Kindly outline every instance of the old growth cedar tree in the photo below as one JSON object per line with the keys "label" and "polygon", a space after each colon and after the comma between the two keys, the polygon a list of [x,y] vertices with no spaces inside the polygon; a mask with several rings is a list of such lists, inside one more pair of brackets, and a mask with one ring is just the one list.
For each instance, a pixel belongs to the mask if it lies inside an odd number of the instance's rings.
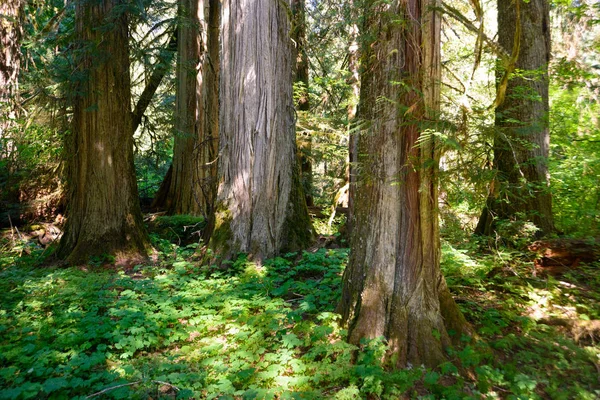
{"label": "old growth cedar tree", "polygon": [[[299,93],[296,93],[298,99],[296,105],[298,111],[310,111],[308,87],[309,83],[309,65],[308,56],[306,52],[307,41],[306,36],[306,9],[305,0],[292,0],[291,6],[293,18],[291,36],[293,41],[294,75],[294,82]],[[300,165],[301,179],[305,193],[306,202],[309,207],[314,205],[312,193],[313,181],[312,177],[313,173],[312,160],[312,136],[310,132],[300,132],[297,138],[298,152]]]}
{"label": "old growth cedar tree", "polygon": [[216,174],[218,146],[218,89],[220,5],[218,0],[178,0],[178,38],[175,122],[175,135],[172,166],[165,183],[169,187],[162,206],[171,214],[181,214],[202,215],[208,219],[213,210],[216,193]]}
{"label": "old growth cedar tree", "polygon": [[[520,214],[540,228],[539,234],[548,234],[554,232],[551,195],[549,189],[548,159],[549,153],[549,92],[548,65],[551,53],[549,10],[548,0],[512,1],[498,0],[498,42],[508,53],[517,59],[513,67],[500,64],[497,73],[500,89],[505,90],[504,101],[496,107],[493,166],[495,175],[488,199],[477,226],[475,233],[489,235],[494,231],[496,220],[516,220]],[[501,79],[507,73],[508,80],[504,86]]]}
{"label": "old growth cedar tree", "polygon": [[22,18],[24,1],[20,0],[3,0],[0,4],[0,159],[5,158],[10,150],[9,145],[5,140],[6,133],[10,128],[16,116],[16,104],[21,53],[20,49],[20,45],[22,33]]}
{"label": "old growth cedar tree", "polygon": [[224,0],[223,4],[222,45],[220,100],[221,109],[220,122],[219,187],[218,191],[216,223],[210,246],[216,253],[228,258],[239,252],[247,253],[258,259],[270,257],[282,251],[301,248],[311,240],[313,233],[301,184],[296,160],[294,104],[292,89],[293,55],[290,37],[289,0]]}
{"label": "old growth cedar tree", "polygon": [[69,197],[66,227],[57,252],[58,257],[74,264],[84,263],[92,256],[113,256],[118,263],[133,263],[146,257],[149,243],[142,219],[139,203],[133,159],[133,145],[128,42],[128,22],[123,0],[77,0],[75,18],[78,50],[80,55],[74,76],[79,77],[72,89],[73,114],[72,131],[67,144],[69,159]]}
{"label": "old growth cedar tree", "polygon": [[440,17],[432,10],[436,0],[399,0],[384,2],[370,0],[365,4],[362,55],[363,65],[358,115],[364,127],[358,142],[360,171],[357,181],[350,261],[344,274],[342,298],[338,308],[348,326],[348,341],[357,345],[364,339],[384,337],[390,346],[386,359],[396,367],[415,365],[437,366],[446,359],[444,349],[470,328],[450,294],[440,270],[440,249],[437,208],[437,166],[438,156],[433,135],[424,135],[424,129],[433,127],[439,100],[439,63]]}
{"label": "old growth cedar tree", "polygon": [[[350,35],[348,49],[348,71],[350,75],[347,81],[351,88],[352,92],[352,99],[347,106],[348,126],[348,159],[347,178],[349,186],[348,205],[348,213],[346,225],[346,229],[348,237],[352,235],[353,221],[354,200],[355,196],[357,172],[356,167],[358,151],[358,145],[357,122],[356,118],[357,110],[357,102],[360,96],[360,79],[359,56],[359,28],[356,22],[350,26]],[[356,7],[353,0],[352,1],[353,7]]]}

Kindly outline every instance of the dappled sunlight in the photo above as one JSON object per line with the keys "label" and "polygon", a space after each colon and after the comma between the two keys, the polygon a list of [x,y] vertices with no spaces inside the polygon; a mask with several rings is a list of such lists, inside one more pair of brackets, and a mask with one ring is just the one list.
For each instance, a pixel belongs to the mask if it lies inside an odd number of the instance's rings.
{"label": "dappled sunlight", "polygon": [[[346,249],[291,253],[257,264],[242,256],[228,264],[226,270],[193,263],[195,246],[171,247],[156,266],[136,266],[126,272],[90,268],[44,269],[11,266],[0,275],[0,288],[13,287],[12,294],[2,299],[0,352],[3,362],[13,367],[2,372],[11,391],[30,383],[33,393],[67,393],[87,396],[107,389],[111,398],[147,397],[158,390],[166,395],[201,398],[224,396],[330,398],[352,393],[360,398],[389,393],[418,395],[420,389],[444,398],[444,393],[485,393],[487,398],[502,397],[507,390],[528,397],[541,387],[545,374],[564,377],[572,367],[582,372],[578,382],[594,380],[600,349],[584,335],[582,346],[542,322],[550,317],[584,310],[575,293],[583,286],[572,279],[543,281],[538,278],[523,278],[530,269],[525,263],[511,263],[510,269],[490,269],[490,265],[506,262],[504,256],[478,254],[445,244],[445,261],[451,270],[451,287],[467,317],[485,342],[469,341],[463,349],[449,349],[452,360],[435,371],[417,368],[392,372],[380,361],[387,344],[379,340],[363,343],[359,352],[345,341],[346,332],[333,311],[340,297],[341,277],[349,253]],[[459,379],[458,364],[477,371],[471,382]],[[573,394],[587,390],[552,381],[553,388]],[[466,266],[461,274],[460,262]],[[33,368],[34,374],[23,373]]]}

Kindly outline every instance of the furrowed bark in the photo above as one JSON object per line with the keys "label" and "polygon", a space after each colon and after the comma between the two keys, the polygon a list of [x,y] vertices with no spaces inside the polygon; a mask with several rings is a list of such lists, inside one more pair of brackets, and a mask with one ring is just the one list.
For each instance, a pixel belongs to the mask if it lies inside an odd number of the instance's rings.
{"label": "furrowed bark", "polygon": [[[450,295],[439,267],[440,255],[437,203],[437,150],[434,137],[423,132],[426,127],[434,128],[439,99],[439,18],[429,7],[434,5],[434,0],[409,0],[386,4],[369,2],[364,9],[366,34],[362,52],[363,68],[358,116],[364,129],[360,134],[358,143],[360,171],[357,181],[350,260],[343,279],[342,299],[338,309],[348,326],[348,341],[358,345],[362,339],[385,338],[390,347],[386,358],[393,366],[420,365],[435,367],[446,359],[445,348],[469,330],[468,326]],[[454,338],[449,335],[450,329],[457,332]]]}
{"label": "furrowed bark", "polygon": [[14,150],[9,131],[14,127],[16,119],[18,115],[18,81],[20,69],[22,26],[23,9],[24,3],[22,0],[4,0],[0,5],[0,159],[8,158]]}
{"label": "furrowed bark", "polygon": [[288,1],[257,0],[225,0],[223,4],[223,12],[221,93],[219,183],[215,229],[211,239],[211,247],[226,260],[240,252],[250,253],[256,259],[270,257],[282,251],[297,249],[311,240],[313,233],[300,181],[295,151],[294,104],[292,93],[292,44],[290,40],[290,5]]}
{"label": "furrowed bark", "polygon": [[76,4],[76,30],[79,45],[84,49],[78,61],[78,74],[84,77],[74,85],[72,91],[73,111],[72,134],[69,140],[69,198],[66,227],[56,255],[70,264],[83,264],[92,256],[115,258],[116,263],[127,264],[140,262],[146,258],[149,242],[143,223],[139,203],[133,159],[133,144],[130,95],[130,84],[127,16],[122,10],[122,0],[106,0],[98,3],[80,0]]}
{"label": "furrowed bark", "polygon": [[[555,231],[552,213],[552,201],[549,186],[548,160],[550,143],[548,116],[549,112],[548,65],[550,58],[550,33],[549,6],[547,0],[518,1],[518,8],[511,2],[498,0],[498,43],[510,54],[516,55],[515,73],[509,74],[506,83],[504,101],[496,108],[494,148],[494,162],[495,178],[491,186],[490,193],[475,232],[484,235],[491,235],[494,231],[498,220],[516,221],[522,218],[527,221],[532,221],[539,229],[538,236],[549,234]],[[498,80],[506,73],[500,62],[497,72]],[[515,38],[515,23],[520,24],[519,35]],[[518,19],[516,10],[520,10]]]}
{"label": "furrowed bark", "polygon": [[177,90],[175,124],[175,139],[173,160],[169,178],[168,192],[164,197],[164,208],[171,214],[180,214],[203,215],[209,222],[204,237],[210,233],[216,193],[216,182],[218,147],[218,112],[219,44],[220,2],[215,0],[181,0],[179,11],[178,43]]}

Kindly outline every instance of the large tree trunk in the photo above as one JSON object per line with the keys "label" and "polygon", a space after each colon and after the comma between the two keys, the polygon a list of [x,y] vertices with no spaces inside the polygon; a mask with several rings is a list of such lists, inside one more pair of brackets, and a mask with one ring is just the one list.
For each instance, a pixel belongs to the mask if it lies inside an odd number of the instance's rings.
{"label": "large tree trunk", "polygon": [[18,80],[20,68],[20,57],[21,53],[20,46],[22,31],[22,18],[24,1],[18,0],[3,0],[0,4],[0,160],[8,157],[13,150],[9,137],[9,130],[14,126],[14,122],[17,116],[18,88]]}
{"label": "large tree trunk", "polygon": [[206,41],[206,31],[201,23],[204,11],[204,0],[178,0],[178,50],[176,80],[176,99],[174,121],[174,142],[172,172],[165,208],[170,214],[182,214],[201,215],[201,210],[199,172],[200,168],[196,150],[202,125],[202,104],[200,100],[202,93],[203,77],[199,70],[201,60],[204,56]]}
{"label": "large tree trunk", "polygon": [[[309,81],[309,66],[308,57],[306,51],[306,13],[304,0],[292,0],[292,5],[293,25],[291,35],[294,45],[294,53],[293,54],[295,62],[294,75],[294,81],[301,93],[296,92],[298,99],[296,105],[298,111],[303,112],[309,112],[310,106],[308,89]],[[302,184],[305,191],[305,195],[307,206],[311,207],[315,204],[312,196],[313,184],[312,151],[312,136],[310,132],[302,132],[297,138],[298,151],[300,166]]]}
{"label": "large tree trunk", "polygon": [[77,73],[82,78],[73,89],[73,115],[72,132],[69,150],[69,198],[66,228],[57,253],[60,258],[75,264],[87,262],[90,256],[114,256],[117,263],[130,263],[146,258],[149,242],[143,224],[139,203],[133,159],[133,146],[128,43],[128,23],[123,0],[106,0],[99,2],[80,1],[76,2],[76,30],[82,53]]}
{"label": "large tree trunk", "polygon": [[[548,86],[548,65],[551,51],[550,38],[549,6],[547,0],[535,0],[514,2],[498,0],[498,43],[510,54],[517,55],[515,67],[518,73],[509,75],[504,101],[496,109],[494,149],[494,167],[496,174],[488,200],[476,229],[476,233],[488,235],[494,232],[496,220],[516,220],[522,218],[520,214],[524,215],[525,220],[532,221],[540,230],[539,234],[548,234],[554,231],[548,169],[549,141],[548,115],[549,111]],[[506,67],[502,66],[497,71],[499,82],[506,72]],[[499,83],[499,89],[504,89],[503,84]],[[520,12],[517,18],[517,11],[520,7]]]}
{"label": "large tree trunk", "polygon": [[357,104],[360,94],[359,49],[358,41],[359,39],[359,29],[357,24],[353,23],[350,27],[350,38],[348,50],[348,70],[350,74],[348,82],[352,90],[352,97],[347,109],[348,123],[348,157],[347,178],[349,186],[348,195],[348,213],[346,225],[346,231],[347,237],[351,237],[354,224],[354,201],[356,193],[358,150],[359,126],[356,119],[357,109]]}
{"label": "large tree trunk", "polygon": [[419,365],[435,366],[445,360],[444,348],[451,344],[450,329],[459,335],[467,331],[468,326],[450,294],[439,269],[440,253],[437,207],[437,164],[438,156],[432,136],[422,136],[423,128],[432,128],[439,100],[439,39],[440,19],[428,6],[435,6],[435,0],[396,0],[389,4],[371,1],[367,3],[365,10],[364,42],[362,52],[363,68],[358,116],[365,127],[358,138],[360,173],[357,183],[350,261],[344,275],[342,299],[338,309],[349,326],[349,342],[358,345],[363,338],[386,337],[390,349],[387,358],[394,366]]}
{"label": "large tree trunk", "polygon": [[220,113],[219,104],[220,55],[221,0],[209,0],[209,11],[204,13],[209,16],[206,26],[207,30],[207,52],[203,67],[203,81],[204,79],[202,98],[205,112],[204,117],[204,131],[201,137],[198,149],[201,169],[199,176],[202,190],[203,214],[208,222],[203,230],[202,237],[205,243],[209,241],[215,226],[215,207],[217,199],[218,160],[219,148],[219,117]]}
{"label": "large tree trunk", "polygon": [[216,183],[218,143],[218,89],[220,2],[215,0],[180,0],[179,8],[177,82],[177,90],[175,120],[175,137],[174,152],[168,192],[165,198],[164,208],[171,214],[182,214],[203,215],[206,219],[211,220],[216,194]]}
{"label": "large tree trunk", "polygon": [[259,0],[224,0],[223,5],[223,42],[221,88],[219,187],[216,225],[210,246],[226,259],[240,252],[249,253],[257,259],[273,256],[281,251],[301,248],[311,240],[313,233],[300,181],[295,151],[294,104],[292,93],[292,45],[289,35],[290,23],[288,19],[289,1]]}

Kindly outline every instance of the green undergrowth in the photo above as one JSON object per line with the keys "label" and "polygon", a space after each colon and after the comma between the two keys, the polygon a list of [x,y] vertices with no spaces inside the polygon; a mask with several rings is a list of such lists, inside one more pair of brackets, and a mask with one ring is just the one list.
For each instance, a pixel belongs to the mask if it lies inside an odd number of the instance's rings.
{"label": "green undergrowth", "polygon": [[[162,259],[156,266],[138,266],[124,273],[95,267],[58,269],[39,266],[35,254],[25,257],[4,256],[0,274],[0,399],[39,399],[106,398],[286,399],[511,398],[593,399],[600,395],[596,366],[600,352],[593,338],[583,337],[577,344],[568,332],[539,323],[536,312],[551,314],[572,306],[579,318],[597,319],[600,283],[592,267],[583,267],[564,279],[572,282],[568,289],[552,278],[533,278],[525,256],[517,253],[478,255],[475,247],[457,249],[445,243],[443,266],[456,299],[482,339],[450,352],[450,360],[435,371],[416,366],[395,372],[380,363],[386,344],[375,339],[358,350],[344,341],[345,333],[334,310],[340,296],[341,280],[349,250],[343,249],[287,254],[258,265],[243,258],[220,268],[197,265],[196,244],[180,247],[165,239],[155,238],[155,244],[162,252]],[[589,297],[583,299],[577,289]]]}
{"label": "green undergrowth", "polygon": [[184,246],[193,243],[197,243],[200,238],[200,233],[205,225],[205,221],[203,217],[187,215],[174,215],[170,216],[162,215],[154,218],[148,221],[148,228],[154,239],[158,240],[161,239],[170,241],[180,246]]}
{"label": "green undergrowth", "polygon": [[597,272],[600,265],[580,265],[557,277],[535,270],[532,255],[514,250],[498,248],[482,253],[478,246],[471,244],[458,249],[445,242],[443,246],[443,268],[447,281],[459,305],[476,330],[487,349],[468,346],[459,353],[464,366],[471,365],[477,377],[477,389],[493,398],[522,399],[600,399],[600,330],[589,330],[578,337],[563,325],[567,322],[591,321],[600,319],[600,277]]}

